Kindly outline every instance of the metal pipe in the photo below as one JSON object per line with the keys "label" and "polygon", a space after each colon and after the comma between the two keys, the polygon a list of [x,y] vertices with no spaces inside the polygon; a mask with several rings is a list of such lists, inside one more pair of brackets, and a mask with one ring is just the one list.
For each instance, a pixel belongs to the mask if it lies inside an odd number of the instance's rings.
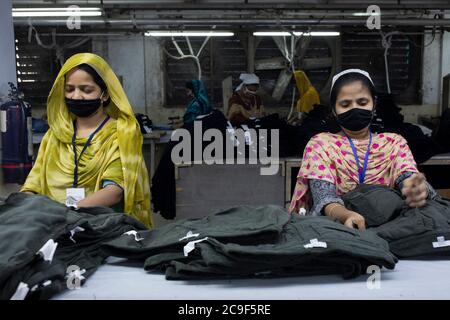
{"label": "metal pipe", "polygon": [[[138,19],[134,20],[130,19],[82,19],[80,23],[90,25],[109,25],[113,26],[124,25],[136,25],[141,27],[148,26],[176,25],[189,26],[199,26],[224,25],[228,26],[245,25],[259,25],[263,26],[274,25],[319,25],[323,26],[348,25],[366,25],[366,19],[279,19],[226,19]],[[450,19],[381,19],[381,25],[410,26],[450,26]],[[16,18],[13,25],[20,26],[27,26],[29,21],[36,26],[66,25],[67,19],[20,19]]]}
{"label": "metal pipe", "polygon": [[[325,10],[343,10],[347,9],[364,10],[368,7],[368,3],[343,3],[339,4],[333,3],[324,4],[316,3],[303,4],[287,3],[283,4],[271,3],[256,3],[248,4],[243,1],[240,3],[206,3],[163,3],[162,1],[158,3],[152,3],[144,0],[140,1],[106,0],[102,1],[78,1],[64,0],[52,1],[50,5],[44,1],[37,3],[32,0],[14,0],[14,7],[22,7],[26,6],[33,7],[44,7],[62,5],[68,5],[91,6],[100,5],[104,8],[126,8],[141,9],[164,10],[183,10],[187,9],[198,10],[224,10],[240,8],[241,9],[275,9],[298,10],[318,9]],[[380,3],[378,4],[381,9],[432,9],[439,10],[450,9],[450,3],[445,0],[439,1],[436,0],[427,2],[423,1],[405,1],[401,4],[388,4]]]}

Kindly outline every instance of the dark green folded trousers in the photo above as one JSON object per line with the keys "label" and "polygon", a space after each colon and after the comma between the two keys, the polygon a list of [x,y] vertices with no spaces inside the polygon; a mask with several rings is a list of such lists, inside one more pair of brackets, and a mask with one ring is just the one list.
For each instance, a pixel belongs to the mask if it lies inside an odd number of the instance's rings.
{"label": "dark green folded trousers", "polygon": [[[224,243],[212,237],[196,244],[196,251],[189,253],[190,259],[160,254],[148,258],[145,263],[145,270],[160,269],[166,269],[166,279],[187,279],[206,278],[272,276],[294,276],[328,274],[340,274],[345,278],[350,278],[358,276],[366,272],[368,266],[373,265],[383,266],[390,269],[394,268],[397,259],[390,253],[388,243],[373,233],[364,232],[350,229],[337,222],[325,217],[308,217],[292,216],[277,240],[272,243],[251,245],[235,243]],[[323,244],[316,246],[310,246],[314,239]]]}
{"label": "dark green folded trousers", "polygon": [[405,202],[398,191],[380,186],[361,186],[343,196],[344,201],[347,207],[363,215],[370,230],[388,241],[392,252],[400,258],[427,256],[448,256],[450,252],[450,201],[439,197],[427,201],[425,206],[420,208],[411,208]]}
{"label": "dark green folded trousers", "polygon": [[[113,256],[134,259],[143,259],[158,254],[183,254],[183,248],[188,241],[209,237],[219,239],[224,242],[238,242],[244,244],[255,244],[271,242],[275,240],[288,222],[290,217],[282,207],[270,206],[254,207],[244,206],[228,209],[203,218],[195,219],[183,219],[149,231],[138,232],[137,237],[143,240],[136,241],[136,236],[125,235],[107,243],[103,246],[103,250]],[[189,237],[189,233],[196,236]]]}
{"label": "dark green folded trousers", "polygon": [[[347,278],[365,273],[368,265],[377,265],[393,268],[396,262],[395,257],[390,253],[388,243],[373,233],[367,233],[350,229],[335,221],[326,217],[303,217],[288,214],[285,209],[277,206],[268,206],[256,207],[242,206],[223,211],[201,219],[184,219],[150,231],[139,232],[137,236],[125,235],[104,244],[104,251],[111,255],[130,258],[145,259],[145,270],[165,270],[167,279],[178,279],[212,277],[245,277],[259,275],[274,275],[278,276],[322,274],[341,274]],[[190,245],[192,250],[184,251]]]}
{"label": "dark green folded trousers", "polygon": [[[116,213],[108,208],[85,208],[75,211],[68,208],[64,205],[43,196],[20,193],[13,193],[6,200],[0,203],[0,299],[10,299],[14,294],[21,282],[28,287],[27,299],[46,299],[58,292],[67,288],[67,268],[73,264],[86,271],[82,276],[87,279],[108,256],[101,249],[101,244],[117,237],[130,230],[144,230],[145,226],[133,218],[121,213]],[[50,239],[58,244],[52,258],[45,260],[38,252]]]}

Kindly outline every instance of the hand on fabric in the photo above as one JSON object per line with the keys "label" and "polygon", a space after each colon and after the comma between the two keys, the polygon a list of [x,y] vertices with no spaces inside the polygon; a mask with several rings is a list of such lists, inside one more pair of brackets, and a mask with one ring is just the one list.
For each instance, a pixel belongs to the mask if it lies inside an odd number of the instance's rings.
{"label": "hand on fabric", "polygon": [[349,210],[342,205],[337,203],[333,203],[326,206],[325,210],[325,214],[330,217],[337,218],[341,223],[350,228],[355,229],[355,227],[360,230],[365,230],[365,221],[364,217],[356,212]]}
{"label": "hand on fabric", "polygon": [[428,192],[425,175],[421,173],[417,173],[408,178],[404,180],[403,184],[402,193],[406,200],[406,203],[411,207],[422,207],[426,204],[426,200],[428,196]]}
{"label": "hand on fabric", "polygon": [[365,230],[365,221],[364,217],[356,212],[348,210],[347,211],[348,216],[347,217],[343,223],[346,226],[350,228],[355,229],[355,227],[360,230]]}

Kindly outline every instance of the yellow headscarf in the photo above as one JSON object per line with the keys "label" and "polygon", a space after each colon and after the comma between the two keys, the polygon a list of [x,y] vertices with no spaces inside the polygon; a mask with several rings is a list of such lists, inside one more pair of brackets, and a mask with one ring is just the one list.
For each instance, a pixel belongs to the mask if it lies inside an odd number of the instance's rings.
{"label": "yellow headscarf", "polygon": [[320,104],[320,98],[318,93],[316,89],[312,85],[309,79],[306,74],[302,71],[295,71],[294,76],[298,90],[299,90],[300,97],[297,103],[297,111],[302,112],[308,112],[312,110],[315,104]]}
{"label": "yellow headscarf", "polygon": [[[69,111],[65,103],[65,75],[74,68],[82,64],[87,64],[94,68],[106,84],[111,101],[107,108],[107,112],[112,118],[94,137],[79,163],[79,185],[85,187],[87,195],[101,189],[103,180],[107,178],[116,182],[124,188],[124,211],[150,227],[153,225],[151,215],[149,182],[146,166],[142,154],[143,139],[140,128],[126,95],[117,77],[105,60],[95,54],[87,53],[81,53],[73,56],[64,64],[53,85],[47,101],[47,108],[48,120],[50,128],[42,140],[36,161],[21,191],[30,191],[48,196],[59,202],[65,202],[66,188],[72,187],[73,182],[74,156],[72,147],[73,123],[74,118]],[[86,138],[76,138],[76,147],[81,149],[85,142]]]}

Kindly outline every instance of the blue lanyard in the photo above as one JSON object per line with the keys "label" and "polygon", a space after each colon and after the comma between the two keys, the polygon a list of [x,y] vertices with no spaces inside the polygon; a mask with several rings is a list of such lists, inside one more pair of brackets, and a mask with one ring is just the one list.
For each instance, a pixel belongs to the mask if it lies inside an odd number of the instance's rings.
{"label": "blue lanyard", "polygon": [[110,118],[109,114],[99,126],[88,138],[79,156],[80,157],[77,157],[76,144],[76,126],[74,121],[74,133],[72,139],[72,145],[74,153],[74,161],[75,165],[74,170],[74,177],[73,188],[77,188],[78,186],[78,164],[81,157],[91,142],[94,136],[106,123]]}
{"label": "blue lanyard", "polygon": [[358,168],[359,182],[359,184],[363,184],[364,182],[367,169],[368,160],[372,142],[372,134],[369,130],[370,136],[369,143],[367,151],[365,157],[363,168],[361,170],[359,159],[358,157],[356,148],[352,140],[344,131],[344,133],[348,139],[352,149]]}

